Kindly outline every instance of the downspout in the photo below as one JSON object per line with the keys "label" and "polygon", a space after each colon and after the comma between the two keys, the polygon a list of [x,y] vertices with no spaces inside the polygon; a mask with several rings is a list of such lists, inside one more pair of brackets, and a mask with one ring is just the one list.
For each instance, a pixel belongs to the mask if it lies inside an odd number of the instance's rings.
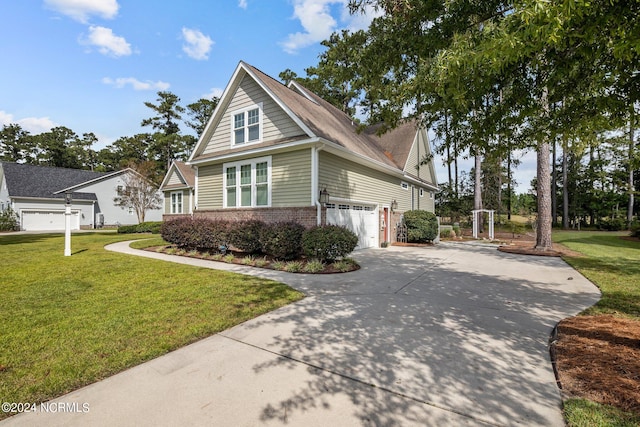
{"label": "downspout", "polygon": [[193,217],[195,212],[198,208],[198,197],[199,191],[198,193],[199,187],[198,189],[199,179],[199,170],[198,166],[193,166],[195,170],[195,174],[194,193],[194,198],[193,205],[191,209],[191,217]]}
{"label": "downspout", "polygon": [[322,206],[319,200],[319,153],[323,148],[323,146],[314,146],[311,151],[311,196],[312,204],[315,204],[317,211],[317,224],[318,226],[322,225]]}

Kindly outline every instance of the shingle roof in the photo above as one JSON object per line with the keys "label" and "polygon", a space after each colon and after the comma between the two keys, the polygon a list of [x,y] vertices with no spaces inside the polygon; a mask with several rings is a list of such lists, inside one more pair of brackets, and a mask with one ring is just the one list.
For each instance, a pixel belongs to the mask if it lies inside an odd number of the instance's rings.
{"label": "shingle roof", "polygon": [[[352,152],[393,167],[403,169],[404,164],[400,165],[396,160],[385,154],[385,150],[380,144],[380,138],[370,133],[360,132],[349,116],[331,104],[298,83],[295,84],[307,93],[308,97],[284,85],[251,65],[243,63],[245,67],[252,71],[257,78],[269,88],[271,92],[281,100],[315,135],[337,144]],[[407,143],[409,151],[414,139],[410,137],[408,141],[396,141],[400,144]]]}
{"label": "shingle roof", "polygon": [[[88,171],[84,170],[61,168],[4,162],[3,161],[2,166],[4,173],[8,192],[10,197],[23,197],[64,199],[64,194],[53,194],[63,189],[75,186],[101,177],[109,173]],[[73,192],[73,199],[96,200],[96,195],[93,193]]]}
{"label": "shingle roof", "polygon": [[186,184],[191,187],[195,187],[195,170],[184,162],[180,161],[175,161],[174,163],[179,170],[181,174],[186,181]]}

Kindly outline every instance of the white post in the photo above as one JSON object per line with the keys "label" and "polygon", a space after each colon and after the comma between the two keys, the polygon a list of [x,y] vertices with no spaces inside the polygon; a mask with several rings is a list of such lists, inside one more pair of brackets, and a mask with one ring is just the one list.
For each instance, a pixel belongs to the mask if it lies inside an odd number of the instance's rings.
{"label": "white post", "polygon": [[473,237],[477,239],[478,238],[478,234],[477,213],[479,211],[475,210],[472,210],[473,220],[473,229],[472,233]]}
{"label": "white post", "polygon": [[65,210],[65,243],[64,256],[71,256],[71,206],[67,203]]}
{"label": "white post", "polygon": [[490,240],[494,240],[494,212],[495,211],[491,210],[488,212],[490,213],[489,224],[489,236]]}

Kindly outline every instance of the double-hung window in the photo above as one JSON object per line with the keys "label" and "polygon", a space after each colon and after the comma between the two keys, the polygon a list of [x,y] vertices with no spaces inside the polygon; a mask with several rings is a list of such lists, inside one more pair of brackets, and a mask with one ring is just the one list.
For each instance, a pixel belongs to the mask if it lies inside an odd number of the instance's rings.
{"label": "double-hung window", "polygon": [[248,108],[232,113],[232,145],[236,145],[259,142],[262,140],[262,103]]}
{"label": "double-hung window", "polygon": [[183,212],[183,195],[182,191],[178,191],[180,192],[172,192],[171,195],[171,214],[182,214]]}
{"label": "double-hung window", "polygon": [[259,207],[270,206],[271,202],[271,157],[265,157],[254,159],[224,164],[224,207]]}

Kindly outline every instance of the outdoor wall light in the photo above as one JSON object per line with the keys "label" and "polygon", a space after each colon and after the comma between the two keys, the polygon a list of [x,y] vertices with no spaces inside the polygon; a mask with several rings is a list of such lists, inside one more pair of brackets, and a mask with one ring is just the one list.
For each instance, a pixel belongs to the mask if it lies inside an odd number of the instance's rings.
{"label": "outdoor wall light", "polygon": [[391,210],[394,211],[398,209],[398,204],[396,200],[394,199],[391,203]]}
{"label": "outdoor wall light", "polygon": [[330,194],[329,193],[326,189],[327,188],[323,188],[320,192],[319,197],[319,201],[323,206],[327,204],[329,201]]}
{"label": "outdoor wall light", "polygon": [[72,193],[70,192],[65,192],[65,203],[66,205],[70,205],[72,202]]}

